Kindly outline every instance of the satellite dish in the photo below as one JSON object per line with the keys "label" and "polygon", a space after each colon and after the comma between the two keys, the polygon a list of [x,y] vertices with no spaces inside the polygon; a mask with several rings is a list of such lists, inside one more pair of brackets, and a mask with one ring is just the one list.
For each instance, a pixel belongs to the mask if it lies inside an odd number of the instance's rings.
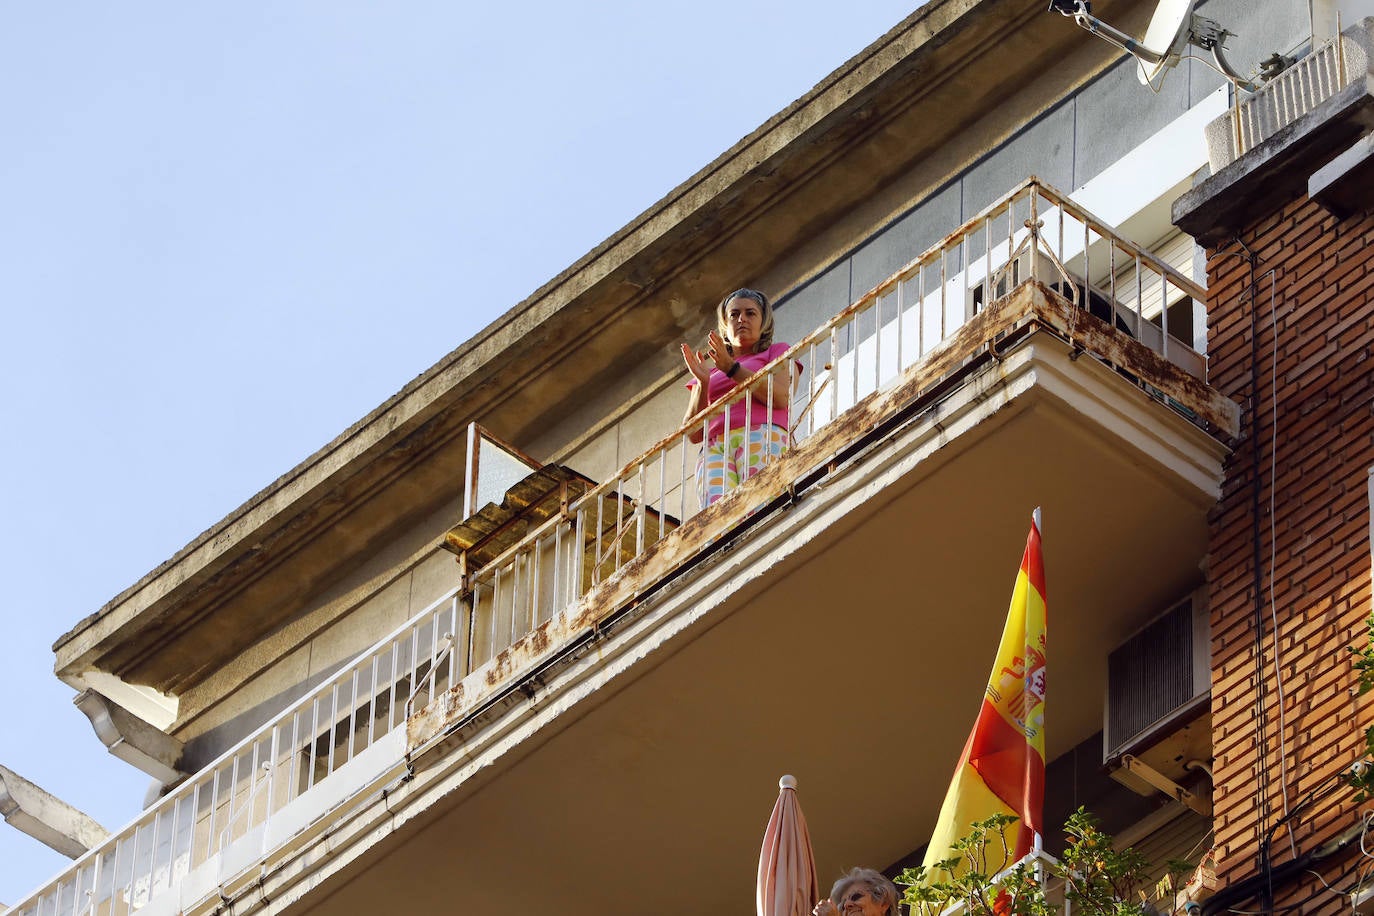
{"label": "satellite dish", "polygon": [[1155,77],[1178,63],[1181,54],[1190,41],[1191,32],[1192,12],[1197,0],[1160,0],[1152,17],[1142,42],[1144,52],[1135,55],[1140,61],[1139,77],[1142,83],[1152,86]]}
{"label": "satellite dish", "polygon": [[1139,63],[1139,77],[1142,83],[1156,89],[1156,79],[1178,63],[1186,47],[1190,44],[1211,52],[1218,70],[1239,88],[1251,92],[1257,91],[1258,87],[1234,71],[1225,59],[1223,49],[1226,37],[1232,34],[1215,22],[1193,13],[1197,0],[1159,0],[1143,41],[1118,30],[1092,15],[1089,0],[1050,0],[1049,11],[1072,17],[1079,26],[1131,54]]}

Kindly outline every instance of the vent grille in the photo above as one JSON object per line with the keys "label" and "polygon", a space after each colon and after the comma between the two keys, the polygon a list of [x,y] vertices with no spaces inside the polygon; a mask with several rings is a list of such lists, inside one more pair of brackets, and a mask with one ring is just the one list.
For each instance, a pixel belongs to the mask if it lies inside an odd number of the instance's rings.
{"label": "vent grille", "polygon": [[1108,656],[1108,695],[1106,733],[1107,758],[1112,758],[1123,752],[1135,740],[1157,723],[1193,699],[1199,692],[1195,676],[1194,615],[1191,598],[1180,602]]}

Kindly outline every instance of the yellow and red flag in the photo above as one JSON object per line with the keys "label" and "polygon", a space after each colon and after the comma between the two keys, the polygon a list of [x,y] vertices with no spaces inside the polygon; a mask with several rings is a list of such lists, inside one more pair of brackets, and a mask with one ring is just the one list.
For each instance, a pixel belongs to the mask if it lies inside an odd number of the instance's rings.
{"label": "yellow and red flag", "polygon": [[978,716],[955,772],[923,862],[933,880],[943,877],[930,871],[936,863],[953,857],[953,845],[969,833],[973,823],[1000,813],[1018,817],[1003,833],[1016,861],[1031,851],[1035,835],[1041,834],[1045,764],[1044,721],[1046,642],[1046,607],[1039,516],[1036,510],[1015,584],[1001,641]]}

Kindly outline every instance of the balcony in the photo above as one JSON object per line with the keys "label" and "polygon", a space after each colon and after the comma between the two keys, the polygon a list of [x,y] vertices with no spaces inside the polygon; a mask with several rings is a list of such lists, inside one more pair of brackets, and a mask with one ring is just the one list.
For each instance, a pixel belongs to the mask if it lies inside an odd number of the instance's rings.
{"label": "balcony", "polygon": [[325,916],[406,906],[510,909],[549,906],[574,913],[747,910],[759,842],[779,773],[796,773],[823,875],[859,862],[884,867],[925,841],[986,680],[1032,507],[1042,505],[1050,615],[1050,759],[1101,728],[1106,653],[1201,579],[1208,510],[1218,494],[1225,438],[1237,432],[1237,408],[1205,385],[1205,360],[1170,334],[1168,304],[1204,293],[1045,186],[1031,179],[799,342],[787,358],[805,366],[794,402],[796,446],[735,492],[703,509],[693,493],[690,433],[724,405],[714,405],[604,482],[574,481],[546,468],[548,510],[521,535],[467,555],[460,586],[14,908],[20,916],[125,916],[313,909]]}

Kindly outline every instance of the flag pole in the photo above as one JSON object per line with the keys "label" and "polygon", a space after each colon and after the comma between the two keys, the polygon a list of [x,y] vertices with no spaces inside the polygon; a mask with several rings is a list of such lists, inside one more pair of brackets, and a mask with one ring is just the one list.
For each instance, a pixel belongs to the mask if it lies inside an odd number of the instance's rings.
{"label": "flag pole", "polygon": [[[1038,830],[1032,833],[1032,852],[1035,872],[1043,890],[1047,890],[1049,876],[1043,862],[1043,838]],[[1042,508],[1038,506],[1033,510],[1032,517],[1034,527],[1043,539],[1042,516]]]}
{"label": "flag pole", "polygon": [[[1036,864],[1036,868],[1041,880],[1042,887],[1045,885],[1048,877],[1042,864],[1043,846],[1043,838],[1038,830],[1032,833],[1032,849]],[[1042,508],[1038,506],[1032,511],[1033,526],[1043,539],[1042,516]]]}

